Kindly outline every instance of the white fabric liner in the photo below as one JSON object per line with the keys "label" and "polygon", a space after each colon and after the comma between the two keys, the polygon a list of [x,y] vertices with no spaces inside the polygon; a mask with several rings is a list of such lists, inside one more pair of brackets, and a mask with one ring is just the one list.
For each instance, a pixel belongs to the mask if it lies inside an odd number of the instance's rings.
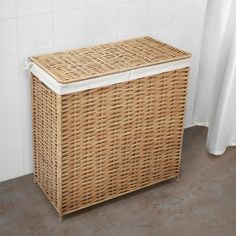
{"label": "white fabric liner", "polygon": [[123,82],[135,80],[143,77],[150,76],[166,72],[183,68],[190,66],[190,58],[186,58],[188,59],[184,59],[166,63],[141,68],[132,70],[125,72],[108,75],[86,80],[76,82],[67,84],[63,84],[58,82],[50,75],[38,66],[36,63],[32,62],[29,68],[30,72],[33,74],[46,85],[56,93],[59,95],[63,95],[95,88],[103,87]]}

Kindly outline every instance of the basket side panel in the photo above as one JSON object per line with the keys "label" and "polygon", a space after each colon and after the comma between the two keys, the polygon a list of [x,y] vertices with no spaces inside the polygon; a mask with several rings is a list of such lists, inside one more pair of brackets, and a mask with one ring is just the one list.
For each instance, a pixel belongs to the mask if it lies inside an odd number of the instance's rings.
{"label": "basket side panel", "polygon": [[32,98],[33,132],[34,156],[34,176],[35,180],[57,210],[58,212],[60,208],[58,200],[58,144],[58,107],[57,103],[58,101],[58,97],[55,93],[45,86],[34,76],[32,76]]}
{"label": "basket side panel", "polygon": [[189,68],[185,68],[137,80],[114,85],[98,89],[93,89],[77,93],[62,96],[62,207],[63,215],[74,211],[124,194],[174,177],[178,176],[181,150],[183,123],[188,73]]}

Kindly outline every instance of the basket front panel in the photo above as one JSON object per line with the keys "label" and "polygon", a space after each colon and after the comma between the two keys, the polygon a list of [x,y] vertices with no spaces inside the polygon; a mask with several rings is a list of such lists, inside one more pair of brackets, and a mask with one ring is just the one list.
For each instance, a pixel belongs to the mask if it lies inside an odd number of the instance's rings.
{"label": "basket front panel", "polygon": [[184,112],[186,95],[188,68],[176,70],[157,75],[98,89],[94,89],[67,95],[63,95],[62,100],[62,196],[62,211],[65,214],[92,205],[164,180],[178,176],[182,138]]}

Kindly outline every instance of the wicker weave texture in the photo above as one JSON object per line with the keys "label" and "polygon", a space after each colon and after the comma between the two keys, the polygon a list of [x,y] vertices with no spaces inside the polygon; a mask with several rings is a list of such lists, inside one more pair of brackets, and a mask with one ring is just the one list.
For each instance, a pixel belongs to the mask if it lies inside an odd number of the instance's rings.
{"label": "wicker weave texture", "polygon": [[172,61],[190,57],[190,54],[181,50],[156,40],[149,37],[143,37],[130,40],[127,40],[115,43],[101,45],[92,47],[60,52],[33,57],[31,59],[56,79],[59,83],[71,83],[77,81],[85,80],[91,78],[126,71],[133,69]]}
{"label": "wicker weave texture", "polygon": [[32,98],[33,130],[34,160],[34,178],[40,186],[41,188],[59,212],[59,208],[60,202],[58,202],[59,196],[60,194],[58,182],[58,174],[60,158],[60,153],[58,152],[60,149],[60,127],[57,122],[60,122],[60,118],[59,113],[60,109],[59,105],[60,97],[43,85],[36,77],[32,76]]}
{"label": "wicker weave texture", "polygon": [[188,67],[178,70],[167,72],[157,75],[115,85],[60,96],[45,87],[37,78],[33,78],[33,115],[35,170],[35,179],[58,211],[61,216],[95,204],[145,187],[178,176],[179,172],[185,103],[188,73]]}

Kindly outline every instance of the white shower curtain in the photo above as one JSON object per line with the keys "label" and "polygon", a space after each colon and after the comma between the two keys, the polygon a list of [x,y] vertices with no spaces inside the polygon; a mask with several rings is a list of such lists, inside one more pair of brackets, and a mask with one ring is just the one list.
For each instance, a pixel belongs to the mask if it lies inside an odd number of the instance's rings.
{"label": "white shower curtain", "polygon": [[198,78],[198,82],[193,113],[193,124],[207,126],[208,128],[207,147],[209,152],[215,155],[219,155],[223,154],[227,146],[236,145],[236,0],[208,0],[204,32],[203,36]]}

